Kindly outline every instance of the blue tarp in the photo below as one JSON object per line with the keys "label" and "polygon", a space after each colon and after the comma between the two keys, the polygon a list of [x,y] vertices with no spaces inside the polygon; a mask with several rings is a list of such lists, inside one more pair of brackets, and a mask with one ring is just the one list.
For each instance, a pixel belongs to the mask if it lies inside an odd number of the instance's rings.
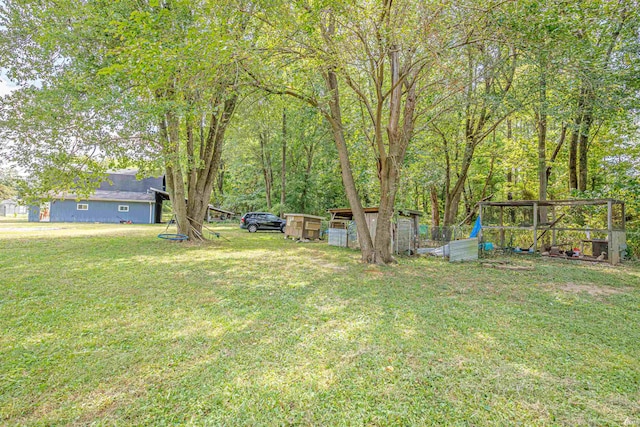
{"label": "blue tarp", "polygon": [[481,216],[478,216],[475,222],[474,228],[473,228],[469,237],[470,238],[476,238],[481,228],[480,217]]}

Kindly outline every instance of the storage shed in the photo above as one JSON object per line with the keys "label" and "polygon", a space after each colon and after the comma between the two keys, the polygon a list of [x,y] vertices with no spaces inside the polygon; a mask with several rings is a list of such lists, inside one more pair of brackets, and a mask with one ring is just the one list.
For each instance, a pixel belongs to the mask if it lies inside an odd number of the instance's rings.
{"label": "storage shed", "polygon": [[287,222],[285,230],[285,238],[303,239],[316,240],[320,238],[321,223],[323,219],[322,217],[298,213],[285,213],[284,216]]}
{"label": "storage shed", "polygon": [[[415,253],[418,247],[419,239],[419,218],[422,214],[421,212],[412,210],[396,210],[392,224],[392,250],[397,254]],[[353,219],[353,214],[350,208],[329,209],[331,216],[328,233],[330,245],[348,247],[356,249],[360,249],[355,223]],[[375,241],[376,230],[379,207],[368,207],[364,209],[366,223],[372,237]]]}
{"label": "storage shed", "polygon": [[26,206],[22,206],[15,200],[8,199],[10,200],[4,200],[0,202],[0,216],[12,216],[20,214],[24,214],[28,212]]}
{"label": "storage shed", "polygon": [[212,205],[208,205],[207,222],[222,221],[229,219],[231,219],[236,215],[234,212],[223,209],[219,207],[215,207]]}

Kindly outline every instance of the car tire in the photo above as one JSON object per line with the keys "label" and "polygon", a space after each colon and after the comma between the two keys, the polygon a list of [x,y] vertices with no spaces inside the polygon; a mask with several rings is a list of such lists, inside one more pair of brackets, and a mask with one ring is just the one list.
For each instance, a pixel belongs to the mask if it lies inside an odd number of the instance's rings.
{"label": "car tire", "polygon": [[250,224],[247,228],[247,230],[251,233],[255,233],[258,229],[257,225],[255,224]]}
{"label": "car tire", "polygon": [[280,228],[280,232],[283,233],[285,233],[285,229],[286,225],[282,225]]}

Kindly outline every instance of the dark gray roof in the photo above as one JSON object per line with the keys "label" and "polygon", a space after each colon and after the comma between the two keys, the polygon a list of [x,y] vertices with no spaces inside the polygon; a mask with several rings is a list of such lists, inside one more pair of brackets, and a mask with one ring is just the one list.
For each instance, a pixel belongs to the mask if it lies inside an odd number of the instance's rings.
{"label": "dark gray roof", "polygon": [[97,190],[87,198],[73,194],[68,193],[55,195],[53,199],[67,199],[97,201],[117,201],[140,202],[155,202],[155,196],[153,193],[118,191]]}

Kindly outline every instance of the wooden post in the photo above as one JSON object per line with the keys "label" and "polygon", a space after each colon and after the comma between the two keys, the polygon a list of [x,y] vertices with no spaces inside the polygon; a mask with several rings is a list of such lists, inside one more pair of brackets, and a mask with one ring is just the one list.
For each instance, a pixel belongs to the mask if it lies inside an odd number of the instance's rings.
{"label": "wooden post", "polygon": [[533,237],[534,241],[533,243],[533,247],[534,255],[537,251],[537,239],[538,217],[538,205],[535,201],[533,204]]}
{"label": "wooden post", "polygon": [[612,205],[612,201],[608,199],[607,204],[607,223],[608,239],[607,237],[608,243],[608,252],[607,256],[610,263],[614,265],[618,263],[618,254],[613,253],[619,250],[613,245],[618,242],[613,242],[613,228]]}
{"label": "wooden post", "polygon": [[500,212],[499,216],[500,226],[500,245],[501,249],[504,249],[505,241],[505,234],[503,216],[504,210],[504,206],[500,206]]}
{"label": "wooden post", "polygon": [[479,202],[479,210],[478,208],[479,214],[480,224],[481,226],[477,236],[479,242],[483,242],[483,237],[482,218],[483,206],[481,202]]}
{"label": "wooden post", "polygon": [[414,218],[414,235],[415,239],[414,246],[414,252],[415,250],[416,252],[420,245],[420,226],[419,217],[416,215]]}
{"label": "wooden post", "polygon": [[[552,241],[551,245],[554,246],[556,246],[556,242],[557,232],[555,229],[555,224],[554,227],[552,230]],[[555,205],[552,205],[552,220],[554,224],[556,220]]]}

